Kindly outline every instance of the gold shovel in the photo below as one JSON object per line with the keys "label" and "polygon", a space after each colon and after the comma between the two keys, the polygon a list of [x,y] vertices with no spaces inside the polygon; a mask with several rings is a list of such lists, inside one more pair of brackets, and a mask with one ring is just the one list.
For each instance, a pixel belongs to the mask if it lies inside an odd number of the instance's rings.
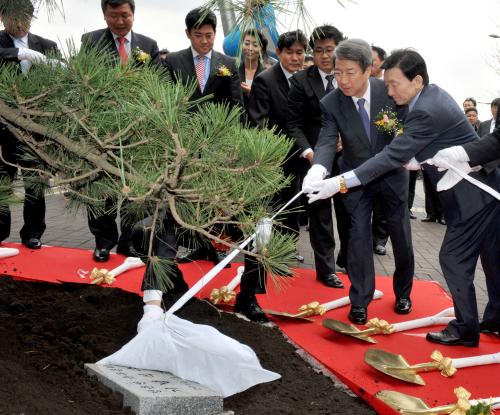
{"label": "gold shovel", "polygon": [[462,368],[474,366],[500,363],[500,353],[453,359],[448,357],[445,357],[437,350],[432,353],[430,358],[434,361],[412,365],[409,365],[405,358],[401,355],[394,354],[380,349],[371,349],[366,351],[365,356],[365,362],[376,369],[392,377],[408,382],[420,385],[425,385],[426,383],[422,377],[417,372],[440,371],[443,376],[450,377],[456,373],[458,368]]}
{"label": "gold shovel", "polygon": [[[292,313],[276,311],[267,309],[263,310],[266,314],[291,319],[298,319],[300,320],[315,321],[306,317],[309,317],[323,315],[328,311],[345,306],[350,304],[350,298],[346,296],[329,302],[321,304],[317,301],[314,301],[307,304],[303,305],[298,309],[298,313]],[[373,296],[373,300],[381,299],[384,293],[376,289]]]}
{"label": "gold shovel", "polygon": [[[493,409],[500,407],[500,397],[475,400],[468,400],[471,394],[461,386],[453,390],[458,400],[456,404],[445,405],[437,407],[431,408],[421,399],[413,396],[394,391],[390,391],[386,390],[377,392],[375,396],[392,408],[402,414],[410,415],[441,414],[466,415],[470,409],[477,405],[482,405],[482,407],[489,407]],[[491,410],[486,412],[481,412],[485,415],[491,414]]]}
{"label": "gold shovel", "polygon": [[440,312],[433,316],[397,323],[391,324],[384,320],[376,318],[369,320],[367,324],[368,329],[360,330],[355,326],[332,319],[324,319],[322,325],[341,334],[353,337],[369,343],[378,343],[369,336],[380,334],[386,335],[407,330],[435,325],[447,325],[454,317],[454,308],[449,308]]}

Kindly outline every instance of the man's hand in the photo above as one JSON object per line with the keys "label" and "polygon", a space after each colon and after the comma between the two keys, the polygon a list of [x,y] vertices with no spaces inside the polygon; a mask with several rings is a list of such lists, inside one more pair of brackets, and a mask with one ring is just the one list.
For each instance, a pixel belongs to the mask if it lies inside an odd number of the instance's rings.
{"label": "man's hand", "polygon": [[41,53],[37,51],[27,48],[19,48],[18,57],[19,61],[26,60],[27,60],[33,63],[44,63],[46,60],[46,56]]}
{"label": "man's hand", "polygon": [[307,174],[303,180],[302,191],[307,194],[315,190],[310,186],[314,182],[320,182],[325,177],[327,172],[325,167],[319,164],[314,164],[309,170]]}
{"label": "man's hand", "polygon": [[469,162],[469,157],[466,152],[462,146],[454,146],[439,151],[435,154],[429,162],[429,164],[432,164],[439,168],[443,170],[447,170],[449,164],[457,165],[461,163]]}
{"label": "man's hand", "polygon": [[329,198],[333,196],[340,191],[340,184],[339,175],[334,177],[326,180],[311,182],[310,187],[311,191],[307,195],[309,199],[309,204],[321,199],[325,199]]}

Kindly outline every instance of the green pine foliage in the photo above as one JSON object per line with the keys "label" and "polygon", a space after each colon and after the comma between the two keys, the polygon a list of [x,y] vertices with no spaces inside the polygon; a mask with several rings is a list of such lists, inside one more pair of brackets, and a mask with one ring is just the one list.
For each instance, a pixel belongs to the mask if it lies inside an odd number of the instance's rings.
{"label": "green pine foliage", "polygon": [[[269,202],[274,194],[288,183],[280,167],[291,147],[290,140],[269,130],[248,128],[240,122],[240,109],[203,102],[188,102],[196,85],[186,86],[172,82],[162,70],[148,65],[115,65],[108,55],[84,48],[78,54],[74,50],[65,58],[66,66],[34,65],[27,76],[18,73],[17,67],[8,65],[0,68],[0,116],[30,150],[27,157],[38,160],[32,172],[34,178],[41,172],[50,177],[55,185],[61,186],[71,200],[71,207],[87,207],[96,216],[106,212],[105,200],[112,197],[119,205],[126,200],[132,202],[124,205],[125,219],[134,222],[152,213],[168,212],[181,229],[218,241],[222,228],[230,226],[240,227],[245,237],[253,233],[258,219],[274,214]],[[253,254],[270,270],[280,275],[288,271],[297,240],[276,233],[264,254]]]}

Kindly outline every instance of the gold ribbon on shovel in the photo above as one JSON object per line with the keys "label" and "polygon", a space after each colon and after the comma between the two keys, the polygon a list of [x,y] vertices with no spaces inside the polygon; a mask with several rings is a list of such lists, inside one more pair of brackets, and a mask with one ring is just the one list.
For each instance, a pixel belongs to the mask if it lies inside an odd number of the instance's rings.
{"label": "gold ribbon on shovel", "polygon": [[223,286],[219,289],[215,288],[213,289],[210,295],[210,301],[214,304],[224,303],[228,303],[232,301],[236,296],[236,295],[235,291],[231,290],[229,290],[227,286]]}
{"label": "gold ribbon on shovel", "polygon": [[94,268],[91,273],[90,278],[91,280],[91,284],[94,284],[99,285],[103,283],[110,285],[114,282],[116,278],[112,275],[111,275],[107,269],[100,269]]}

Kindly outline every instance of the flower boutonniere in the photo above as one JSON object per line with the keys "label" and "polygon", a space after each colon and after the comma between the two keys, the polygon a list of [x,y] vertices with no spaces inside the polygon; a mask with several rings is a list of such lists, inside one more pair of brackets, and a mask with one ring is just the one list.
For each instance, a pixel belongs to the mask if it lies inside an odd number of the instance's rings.
{"label": "flower boutonniere", "polygon": [[397,136],[403,133],[403,124],[397,117],[397,113],[387,108],[380,111],[377,115],[375,119],[374,123],[378,130],[388,133],[393,133]]}
{"label": "flower boutonniere", "polygon": [[232,74],[228,67],[227,67],[224,65],[220,65],[217,69],[216,76],[221,77],[228,77],[232,76]]}
{"label": "flower boutonniere", "polygon": [[141,63],[147,63],[151,59],[150,55],[138,47],[137,47],[132,50],[132,56],[135,61]]}

